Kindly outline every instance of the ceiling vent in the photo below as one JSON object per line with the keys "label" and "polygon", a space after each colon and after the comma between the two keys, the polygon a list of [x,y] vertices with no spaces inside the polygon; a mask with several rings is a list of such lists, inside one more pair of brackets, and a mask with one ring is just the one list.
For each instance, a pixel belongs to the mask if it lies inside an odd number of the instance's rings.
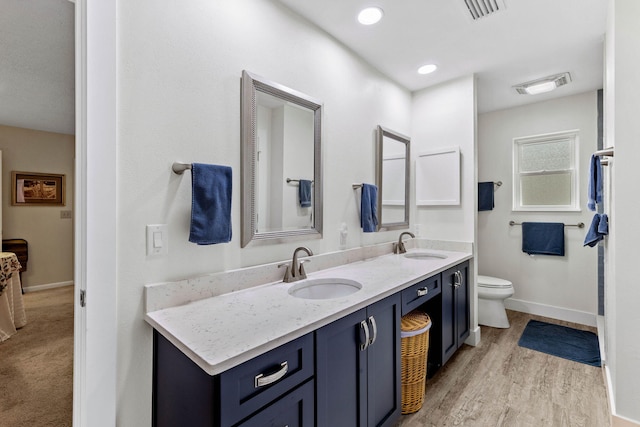
{"label": "ceiling vent", "polygon": [[477,20],[494,14],[500,11],[505,9],[504,0],[463,0],[465,5],[469,12],[473,20]]}

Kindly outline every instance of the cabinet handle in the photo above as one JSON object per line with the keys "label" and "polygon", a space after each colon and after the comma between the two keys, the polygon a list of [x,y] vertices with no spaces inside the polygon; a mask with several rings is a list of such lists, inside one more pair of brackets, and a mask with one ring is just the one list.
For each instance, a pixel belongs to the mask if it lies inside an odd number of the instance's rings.
{"label": "cabinet handle", "polygon": [[426,287],[422,287],[424,288],[419,288],[417,291],[417,296],[419,297],[424,296],[428,294],[428,288]]}
{"label": "cabinet handle", "polygon": [[364,351],[370,344],[370,338],[369,329],[366,321],[364,320],[362,321],[361,321],[360,325],[363,330],[365,335],[365,339],[363,343],[361,343],[360,347],[361,351]]}
{"label": "cabinet handle", "polygon": [[455,275],[455,279],[454,286],[456,289],[460,287],[461,286],[462,278],[461,272],[459,270],[454,273]]}
{"label": "cabinet handle", "polygon": [[256,389],[273,383],[279,380],[287,374],[288,370],[288,363],[289,362],[285,361],[281,363],[281,369],[274,373],[269,375],[260,374],[255,377],[254,385]]}
{"label": "cabinet handle", "polygon": [[368,320],[372,327],[373,334],[369,343],[369,347],[371,345],[373,345],[377,338],[377,327],[375,319],[372,315],[368,319]]}

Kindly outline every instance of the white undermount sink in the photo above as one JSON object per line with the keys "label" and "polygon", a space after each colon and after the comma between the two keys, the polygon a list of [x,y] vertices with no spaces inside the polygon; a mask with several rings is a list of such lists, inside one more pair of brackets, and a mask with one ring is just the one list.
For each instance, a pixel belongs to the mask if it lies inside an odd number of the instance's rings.
{"label": "white undermount sink", "polygon": [[442,259],[446,259],[447,257],[446,255],[430,252],[409,252],[404,255],[404,257],[412,259],[427,260]]}
{"label": "white undermount sink", "polygon": [[361,284],[353,280],[338,278],[319,278],[305,280],[291,286],[288,291],[289,294],[297,298],[308,299],[329,299],[347,296],[358,291],[362,288]]}

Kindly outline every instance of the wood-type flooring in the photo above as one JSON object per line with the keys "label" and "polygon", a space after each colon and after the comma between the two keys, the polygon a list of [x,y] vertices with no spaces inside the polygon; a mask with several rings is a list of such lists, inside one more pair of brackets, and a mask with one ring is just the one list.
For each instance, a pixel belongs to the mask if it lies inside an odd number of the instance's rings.
{"label": "wood-type flooring", "polygon": [[610,427],[610,411],[607,399],[603,369],[563,359],[518,346],[518,341],[529,319],[534,319],[595,332],[595,328],[513,311],[507,311],[511,325],[510,329],[499,329],[481,326],[481,343],[476,347],[463,345],[444,367],[427,381],[424,405],[417,413],[402,416],[396,427],[461,426],[548,427]]}

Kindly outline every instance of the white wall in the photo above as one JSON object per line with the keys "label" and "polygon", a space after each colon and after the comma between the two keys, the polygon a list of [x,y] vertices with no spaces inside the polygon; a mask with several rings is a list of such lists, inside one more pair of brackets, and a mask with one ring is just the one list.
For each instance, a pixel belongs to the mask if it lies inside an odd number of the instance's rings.
{"label": "white wall", "polygon": [[638,48],[640,44],[640,29],[637,24],[640,19],[640,3],[635,0],[612,0],[609,5],[606,51],[605,118],[605,146],[615,146],[615,155],[609,170],[610,226],[610,233],[605,251],[605,316],[607,340],[607,365],[608,377],[611,383],[612,410],[616,418],[613,422],[620,422],[619,418],[632,420],[640,426],[640,358],[640,341],[637,336],[640,323],[640,286],[638,282],[638,243],[640,239],[640,229],[638,225],[638,214],[640,206],[638,195],[640,147],[640,122],[637,115],[640,105],[640,87],[636,70],[640,67]]}
{"label": "white wall", "polygon": [[[75,139],[73,135],[68,135],[0,125],[0,148],[2,155],[2,239],[20,238],[27,240],[29,256],[26,272],[22,274],[23,288],[61,284],[73,283],[73,219],[61,219],[60,211],[73,211],[74,192],[74,149]],[[12,171],[65,174],[66,206],[11,206],[11,181]]]}
{"label": "white wall", "polygon": [[[563,222],[570,225],[582,222],[589,227],[594,213],[586,208],[587,181],[590,157],[597,146],[597,94],[596,91],[479,115],[478,124],[478,181],[502,181],[503,185],[495,191],[495,208],[491,211],[478,212],[478,270],[480,274],[504,278],[514,283],[515,292],[513,299],[522,301],[535,310],[546,310],[549,306],[580,312],[563,314],[577,316],[570,320],[586,319],[594,326],[597,309],[597,248],[582,247],[586,230],[573,227],[565,228],[565,257],[529,256],[521,251],[521,226],[509,226],[510,219],[517,222],[528,221]],[[549,133],[579,128],[579,192],[581,212],[512,212],[512,156],[513,138]],[[528,307],[519,307],[525,312]]]}
{"label": "white wall", "polygon": [[[410,134],[411,94],[372,69],[340,44],[276,3],[268,0],[241,0],[217,2],[202,0],[163,2],[161,7],[151,0],[118,2],[118,232],[117,290],[118,312],[118,426],[149,426],[151,417],[152,332],[143,319],[143,285],[268,262],[289,259],[296,246],[307,245],[316,253],[338,250],[339,244],[339,225],[345,221],[349,227],[348,246],[352,247],[397,239],[398,231],[382,233],[362,233],[359,228],[359,217],[353,182],[375,182],[375,127],[379,124],[405,134]],[[323,101],[324,239],[240,247],[240,78],[243,68]],[[201,246],[187,243],[191,202],[191,180],[188,172],[181,176],[171,173],[171,164],[175,161],[223,164],[233,167],[232,241],[228,244]],[[169,232],[169,257],[147,258],[145,254],[145,224],[167,223]]]}
{"label": "white wall", "polygon": [[[436,240],[448,240],[474,242],[474,223],[476,190],[475,185],[475,140],[476,124],[475,101],[475,81],[472,75],[414,93],[413,100],[411,144],[411,156],[415,160],[419,152],[455,146],[460,146],[461,162],[461,202],[459,206],[426,206],[413,208],[411,224],[420,224],[420,236]],[[411,200],[415,203],[415,183],[412,183],[412,195]],[[411,168],[415,169],[415,161]],[[415,177],[415,170],[411,173]]]}

